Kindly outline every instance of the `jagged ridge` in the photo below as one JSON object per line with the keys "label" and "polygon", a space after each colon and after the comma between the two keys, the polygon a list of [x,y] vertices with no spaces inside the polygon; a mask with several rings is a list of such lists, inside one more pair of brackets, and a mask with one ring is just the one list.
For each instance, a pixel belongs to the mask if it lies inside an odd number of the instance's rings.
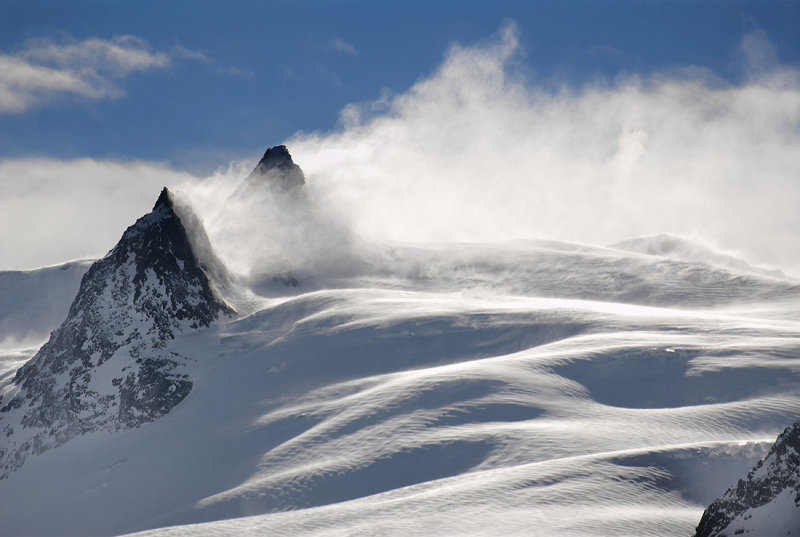
{"label": "jagged ridge", "polygon": [[[758,462],[745,478],[741,479],[720,498],[713,501],[705,511],[697,528],[695,537],[703,537],[722,536],[724,531],[739,517],[746,514],[749,510],[761,507],[775,500],[778,495],[788,490],[793,497],[797,510],[796,525],[800,528],[800,420],[781,432],[765,458]],[[744,533],[744,529],[735,533]]]}
{"label": "jagged ridge", "polygon": [[[0,403],[0,430],[5,438],[4,447],[0,452],[0,475],[4,476],[22,465],[27,456],[58,446],[78,435],[101,429],[113,431],[135,427],[164,415],[187,396],[193,384],[184,368],[188,358],[169,351],[166,346],[178,333],[209,326],[220,314],[233,312],[215,293],[201,263],[195,254],[184,224],[176,212],[172,194],[165,187],[152,210],[127,229],[118,243],[106,256],[93,264],[84,276],[66,319],[34,357],[18,371]],[[191,230],[197,235],[206,236],[201,228]]]}

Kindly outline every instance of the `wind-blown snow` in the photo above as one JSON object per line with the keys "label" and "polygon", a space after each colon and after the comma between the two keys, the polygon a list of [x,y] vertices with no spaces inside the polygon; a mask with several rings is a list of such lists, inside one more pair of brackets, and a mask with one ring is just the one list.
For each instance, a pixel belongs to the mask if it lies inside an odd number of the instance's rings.
{"label": "wind-blown snow", "polygon": [[742,272],[751,273],[780,278],[785,278],[785,274],[779,270],[768,270],[753,266],[741,259],[729,254],[718,252],[701,243],[669,234],[661,234],[638,238],[622,241],[612,246],[616,248],[651,255],[661,256],[682,261],[702,263]]}
{"label": "wind-blown snow", "polygon": [[188,357],[194,388],[169,414],[136,430],[85,435],[34,458],[0,483],[0,534],[85,535],[151,530],[147,535],[357,535],[690,535],[705,507],[764,455],[777,434],[800,413],[800,291],[795,282],[620,251],[559,243],[519,243],[502,246],[396,248],[378,255],[338,288],[299,285],[296,295],[268,301],[258,312],[171,341],[166,349]]}

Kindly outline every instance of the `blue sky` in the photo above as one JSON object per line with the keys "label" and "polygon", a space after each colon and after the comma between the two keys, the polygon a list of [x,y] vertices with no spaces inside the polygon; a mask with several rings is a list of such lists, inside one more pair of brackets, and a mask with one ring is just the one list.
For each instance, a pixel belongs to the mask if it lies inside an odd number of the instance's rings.
{"label": "blue sky", "polygon": [[320,2],[297,1],[285,2],[25,1],[0,3],[0,51],[7,55],[19,54],[48,40],[56,45],[79,44],[91,38],[106,40],[128,35],[143,40],[137,47],[166,57],[166,63],[108,78],[117,90],[113,97],[93,97],[54,90],[24,110],[3,114],[0,130],[0,157],[29,156],[153,159],[198,172],[213,169],[231,155],[246,155],[288,138],[297,131],[335,130],[339,112],[346,104],[378,98],[382,90],[405,91],[419,78],[434,71],[451,43],[471,44],[490,38],[509,18],[519,25],[525,75],[541,84],[582,84],[603,77],[611,79],[621,73],[645,73],[690,65],[704,66],[726,80],[736,81],[743,75],[734,55],[738,42],[753,28],[762,28],[775,45],[783,63],[800,63],[800,2],[671,2],[638,0],[607,2],[440,1]]}
{"label": "blue sky", "polygon": [[163,184],[184,188],[209,226],[213,225],[214,205],[250,169],[266,147],[286,142],[307,176],[312,193],[359,234],[390,240],[491,240],[541,238],[607,244],[639,235],[666,232],[698,238],[714,246],[800,275],[800,180],[800,1],[394,1],[357,2],[153,1],[5,1],[0,4],[0,268],[26,268],[104,254],[133,220],[149,209]]}

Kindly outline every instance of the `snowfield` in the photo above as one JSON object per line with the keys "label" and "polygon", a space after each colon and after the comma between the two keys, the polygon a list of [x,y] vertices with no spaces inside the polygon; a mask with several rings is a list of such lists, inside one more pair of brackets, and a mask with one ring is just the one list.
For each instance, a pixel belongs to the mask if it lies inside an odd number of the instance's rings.
{"label": "snowfield", "polygon": [[15,371],[36,354],[39,348],[46,340],[50,331],[56,328],[65,318],[70,304],[78,290],[81,278],[91,264],[91,261],[74,261],[65,264],[28,271],[0,271],[0,386],[4,386],[13,378]]}
{"label": "snowfield", "polygon": [[[255,311],[176,338],[167,349],[189,358],[193,390],[170,413],[137,429],[86,434],[29,459],[0,483],[0,535],[111,535],[142,531],[141,535],[394,535],[691,536],[705,508],[764,456],[779,432],[800,416],[800,285],[782,275],[747,270],[747,264],[716,266],[703,262],[693,248],[691,260],[652,255],[638,242],[635,251],[548,242],[499,245],[421,245],[389,248],[336,277],[297,274],[300,286],[262,297]],[[2,351],[7,373],[32,351]]]}
{"label": "snowfield", "polygon": [[69,306],[77,292],[81,278],[93,261],[74,261],[65,264],[28,271],[0,271],[0,295],[2,302],[0,308],[0,348],[5,349],[16,347],[22,348],[37,345],[37,349],[47,339],[49,332],[58,326],[66,317]]}

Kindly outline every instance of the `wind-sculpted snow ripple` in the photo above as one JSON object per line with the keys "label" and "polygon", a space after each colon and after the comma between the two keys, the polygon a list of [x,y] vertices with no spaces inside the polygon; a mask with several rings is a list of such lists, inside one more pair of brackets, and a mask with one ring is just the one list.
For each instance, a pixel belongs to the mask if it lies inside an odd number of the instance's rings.
{"label": "wind-sculpted snow ripple", "polygon": [[[338,299],[297,321],[294,330],[275,338],[263,356],[280,356],[285,366],[277,375],[304,376],[310,390],[255,418],[254,427],[267,427],[290,416],[311,422],[303,433],[266,452],[242,484],[199,501],[194,515],[201,519],[269,513],[235,522],[204,524],[202,531],[230,534],[240,531],[336,535],[353,533],[426,535],[438,528],[450,534],[687,535],[699,519],[702,506],[727,486],[728,476],[749,467],[764,451],[771,433],[800,411],[800,393],[796,387],[798,327],[795,323],[712,311],[671,310],[583,301],[388,291],[336,291]],[[308,367],[299,355],[307,351],[308,335],[323,333],[327,358],[339,371]],[[537,338],[542,322],[577,327],[557,338]],[[448,358],[430,363],[447,337],[453,340],[447,347],[464,349]],[[499,326],[519,331],[512,345],[497,336]],[[399,358],[412,353],[395,335],[413,340],[420,357]],[[398,488],[375,489],[384,474]],[[382,362],[383,368],[363,367],[365,356]],[[178,528],[154,534],[180,534]],[[400,472],[407,486],[392,478]],[[177,519],[192,519],[185,511]],[[462,519],[482,521],[475,526]]]}
{"label": "wind-sculpted snow ripple", "polygon": [[[196,360],[190,364],[194,386],[190,394],[167,415],[130,434],[84,437],[32,460],[0,487],[0,500],[12,489],[15,501],[0,502],[0,528],[11,534],[34,518],[31,506],[44,501],[55,507],[32,533],[113,534],[142,529],[148,535],[434,535],[616,535],[659,536],[690,535],[707,505],[766,453],[776,434],[800,414],[800,313],[792,281],[727,272],[636,255],[605,267],[598,251],[568,250],[562,271],[516,249],[493,257],[488,269],[462,263],[478,253],[434,254],[430,273],[422,274],[403,262],[342,289],[298,289],[298,295],[265,301],[262,310],[199,333],[178,335],[171,348]],[[624,302],[631,280],[614,272],[639,271],[653,294]],[[126,502],[130,492],[156,488],[166,491]],[[695,272],[709,275],[695,286],[678,283]],[[703,285],[716,273],[722,283],[702,296]],[[491,283],[489,273],[502,264],[509,275]],[[88,507],[103,516],[77,518]],[[531,280],[515,280],[534,266]]]}

